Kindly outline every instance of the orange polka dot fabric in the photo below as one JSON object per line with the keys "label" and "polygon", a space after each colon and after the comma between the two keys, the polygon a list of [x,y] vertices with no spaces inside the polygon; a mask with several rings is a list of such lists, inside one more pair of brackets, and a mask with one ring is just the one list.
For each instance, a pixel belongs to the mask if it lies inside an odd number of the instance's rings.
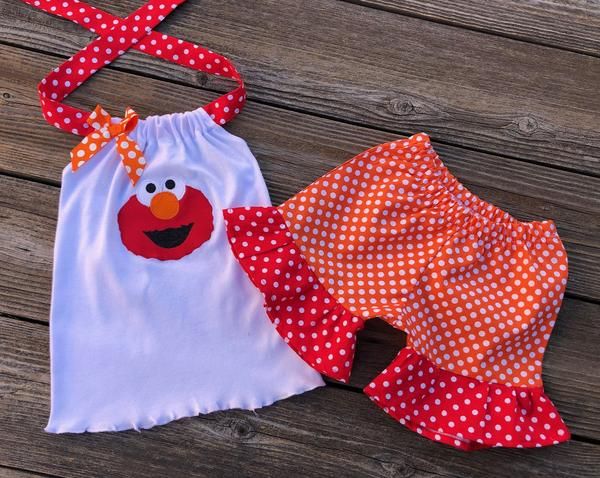
{"label": "orange polka dot fabric", "polygon": [[117,151],[124,167],[133,185],[135,185],[140,178],[146,165],[146,161],[141,150],[136,142],[127,136],[127,132],[132,131],[137,124],[139,117],[130,107],[126,109],[124,118],[119,122],[113,122],[111,117],[99,104],[86,120],[95,130],[89,134],[70,152],[72,170],[76,171],[88,161],[111,140],[115,139]]}
{"label": "orange polka dot fabric", "polygon": [[[308,335],[298,323],[307,321],[304,287],[288,289],[284,301],[269,289],[275,276],[271,267],[250,267],[267,258],[270,265],[282,258],[279,247],[269,244],[272,234],[286,238],[286,243],[302,257],[293,263],[299,263],[317,279],[310,286],[317,289],[321,298],[330,298],[356,319],[380,317],[407,334],[407,347],[365,390],[372,400],[400,422],[430,438],[464,449],[492,446],[542,446],[567,440],[569,432],[549,399],[544,395],[541,374],[543,354],[563,298],[567,277],[567,256],[552,221],[522,223],[468,191],[445,167],[425,134],[418,135],[376,146],[332,170],[279,207],[268,210],[253,208],[226,211],[230,240],[247,273],[265,295],[267,311],[283,336],[282,322],[290,344],[302,357],[304,350],[312,350],[309,363],[315,366],[315,345],[322,347],[318,317],[309,317],[314,329]],[[338,330],[346,339],[345,347],[323,350],[319,358],[336,362],[336,368],[348,371],[348,336],[360,328],[349,326]],[[290,278],[283,259],[278,264],[277,281],[287,284]],[[328,340],[335,345],[336,332],[328,329]]]}
{"label": "orange polka dot fabric", "polygon": [[407,139],[378,146],[360,155],[324,176],[278,208],[301,252],[329,292],[353,314],[363,318],[382,317],[397,328],[408,331],[410,345],[438,365],[450,371],[478,379],[520,386],[540,386],[542,355],[562,299],[567,277],[567,257],[552,221],[521,223],[506,213],[474,196],[451,175],[432,148],[428,136],[420,134]]}

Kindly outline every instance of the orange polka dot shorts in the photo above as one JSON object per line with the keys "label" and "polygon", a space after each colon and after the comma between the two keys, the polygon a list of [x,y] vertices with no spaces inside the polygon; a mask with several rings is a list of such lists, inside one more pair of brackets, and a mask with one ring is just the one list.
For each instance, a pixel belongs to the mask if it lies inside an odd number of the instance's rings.
{"label": "orange polka dot shorts", "polygon": [[264,293],[267,312],[282,337],[306,362],[322,373],[344,382],[349,378],[357,332],[368,318],[380,317],[407,334],[407,346],[365,389],[365,393],[393,418],[424,436],[466,450],[495,446],[532,447],[567,441],[569,433],[557,410],[544,393],[541,376],[543,355],[563,298],[567,277],[567,256],[552,221],[522,223],[471,193],[445,168],[425,133],[373,147],[326,174],[279,207],[239,208],[224,211],[232,249],[251,280]]}

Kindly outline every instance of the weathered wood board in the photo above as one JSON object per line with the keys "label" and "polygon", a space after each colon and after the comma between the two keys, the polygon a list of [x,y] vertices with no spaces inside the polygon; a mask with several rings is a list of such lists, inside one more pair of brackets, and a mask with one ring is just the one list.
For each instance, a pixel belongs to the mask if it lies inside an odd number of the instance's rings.
{"label": "weathered wood board", "polygon": [[[466,454],[431,442],[398,425],[359,392],[404,346],[404,335],[378,319],[369,322],[360,334],[352,380],[347,386],[335,383],[255,412],[228,411],[186,419],[148,431],[56,436],[42,432],[49,406],[48,320],[53,244],[61,173],[76,138],[48,126],[41,117],[35,86],[45,73],[93,38],[93,34],[69,22],[41,13],[20,2],[0,0],[0,477],[260,476],[571,477],[600,477],[600,151],[600,4],[591,1],[523,0],[477,2],[369,0],[251,0],[189,0],[159,30],[206,45],[233,58],[246,78],[250,91],[248,107],[228,129],[247,140],[262,168],[274,202],[280,203],[331,168],[372,145],[423,130],[431,134],[435,147],[451,170],[473,192],[523,220],[554,219],[567,248],[571,265],[568,292],[544,361],[544,386],[574,433],[571,443],[539,450],[490,450]],[[227,82],[136,53],[128,53],[76,92],[68,101],[88,109],[100,102],[116,115],[130,104],[143,116],[185,110],[204,103],[229,86]],[[92,3],[123,17],[141,4],[141,0],[110,0]]]}
{"label": "weathered wood board", "polygon": [[[600,299],[600,189],[600,180],[577,173],[566,172],[493,155],[440,144],[438,149],[445,162],[457,176],[483,198],[525,220],[550,218],[555,220],[570,256],[571,272],[569,290],[580,296]],[[372,145],[399,137],[393,134],[257,104],[252,102],[230,130],[246,139],[257,156],[275,204],[289,197],[328,170]],[[0,169],[10,174],[58,183],[69,149],[77,143],[77,138],[48,126],[41,117],[32,78],[42,76],[56,60],[35,52],[21,52],[14,48],[0,46],[0,89],[7,95],[0,113],[0,161]],[[73,103],[91,109],[99,102],[116,113],[132,101],[141,114],[157,114],[189,108],[190,104],[206,102],[210,96],[187,87],[121,72],[107,71],[91,81],[73,95]],[[122,85],[137,84],[135,91],[123,91]]]}
{"label": "weathered wood board", "polygon": [[[242,2],[228,0],[188,2],[179,8],[159,30],[203,44],[230,57],[239,65],[250,89],[250,98],[327,117],[399,133],[426,130],[442,142],[578,171],[600,174],[600,142],[598,138],[597,112],[600,108],[597,86],[600,79],[600,58],[458,28],[337,0],[270,0]],[[86,44],[93,35],[68,21],[54,18],[20,3],[0,2],[0,34],[10,43],[67,56]],[[134,52],[114,63],[115,68],[122,68],[186,84],[219,87],[219,83],[201,74]],[[100,3],[104,9],[124,16],[140,4],[135,0],[113,0]]]}
{"label": "weathered wood board", "polygon": [[67,477],[109,476],[117,478],[135,476],[284,476],[362,476],[385,477],[393,476],[448,477],[463,476],[489,478],[514,476],[549,477],[594,477],[600,466],[600,446],[576,441],[554,447],[535,450],[515,450],[499,449],[476,453],[459,452],[424,439],[399,426],[361,394],[329,386],[278,403],[252,413],[238,411],[213,413],[207,416],[185,419],[147,431],[74,435],[49,435],[42,431],[48,410],[47,400],[48,386],[47,327],[0,317],[0,349],[4,352],[0,365],[0,413],[7,418],[0,422],[0,464]]}
{"label": "weathered wood board", "polygon": [[428,20],[522,40],[526,42],[540,44],[600,57],[600,3],[593,0],[566,1],[562,0],[487,0],[483,2],[475,2],[468,0],[430,0],[426,2],[415,0],[352,0],[357,3],[391,12],[414,16]]}

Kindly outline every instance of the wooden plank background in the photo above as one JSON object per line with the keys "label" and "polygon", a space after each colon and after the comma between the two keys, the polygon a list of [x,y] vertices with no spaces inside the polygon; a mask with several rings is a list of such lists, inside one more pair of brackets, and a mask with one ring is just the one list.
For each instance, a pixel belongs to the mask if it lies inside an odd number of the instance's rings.
{"label": "wooden plank background", "polygon": [[[366,0],[244,1],[189,0],[158,29],[203,44],[232,58],[248,82],[250,101],[245,111],[228,129],[247,140],[260,163],[275,203],[281,202],[326,171],[369,146],[421,130],[428,132],[449,168],[477,194],[524,220],[554,218],[571,260],[569,290],[544,362],[545,387],[575,435],[568,444],[537,450],[490,450],[467,454],[425,440],[395,423],[360,393],[360,388],[381,370],[403,345],[403,335],[380,321],[371,321],[360,335],[355,370],[349,386],[335,384],[251,413],[234,411],[183,420],[145,432],[51,436],[41,432],[49,410],[48,327],[53,241],[61,170],[76,138],[47,126],[40,115],[35,86],[44,74],[91,39],[92,34],[69,22],[51,17],[17,1],[0,0],[0,476],[312,476],[512,476],[600,476],[600,53],[600,4],[591,1],[517,0],[481,2]],[[115,113],[130,104],[143,115],[185,110],[228,88],[224,81],[130,52],[77,91],[69,102],[89,109],[99,102]],[[93,2],[104,9],[124,16],[141,4],[141,0]]]}

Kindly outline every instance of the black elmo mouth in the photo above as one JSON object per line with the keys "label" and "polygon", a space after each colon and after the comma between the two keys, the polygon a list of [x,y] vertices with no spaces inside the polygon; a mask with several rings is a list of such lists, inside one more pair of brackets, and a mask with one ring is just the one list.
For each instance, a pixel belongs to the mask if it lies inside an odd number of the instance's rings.
{"label": "black elmo mouth", "polygon": [[144,234],[156,245],[163,248],[173,248],[182,244],[187,238],[193,225],[194,224],[190,224],[174,228],[169,228],[161,230],[148,231],[144,231]]}

